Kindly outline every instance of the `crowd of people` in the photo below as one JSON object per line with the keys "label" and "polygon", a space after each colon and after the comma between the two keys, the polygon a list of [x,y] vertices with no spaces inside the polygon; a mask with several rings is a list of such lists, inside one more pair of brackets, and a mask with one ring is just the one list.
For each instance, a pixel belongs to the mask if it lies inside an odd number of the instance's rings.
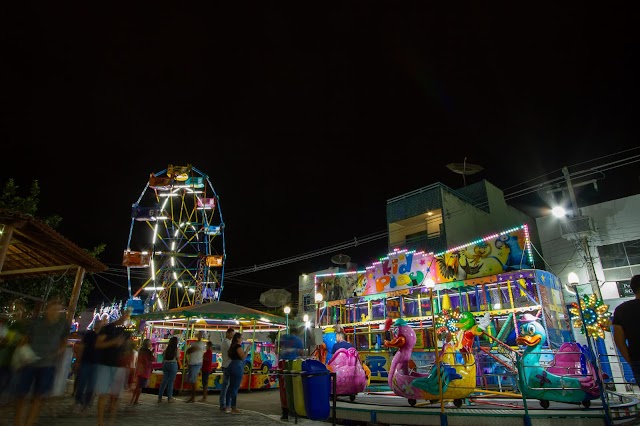
{"label": "crowd of people", "polygon": [[[19,426],[36,424],[44,402],[52,396],[63,396],[67,391],[68,377],[73,376],[73,404],[70,411],[78,415],[86,415],[91,407],[95,408],[98,426],[115,424],[119,407],[125,390],[131,391],[131,397],[127,405],[134,407],[140,404],[140,395],[148,385],[156,359],[151,340],[134,338],[129,330],[130,311],[125,309],[117,319],[103,317],[92,322],[91,328],[79,334],[77,339],[70,340],[70,329],[63,303],[58,299],[52,299],[32,317],[14,321],[11,327],[0,327],[0,405],[15,407],[14,425]],[[213,342],[204,339],[204,332],[199,332],[195,340],[181,354],[178,336],[171,336],[162,354],[162,378],[158,391],[158,403],[166,396],[168,403],[174,403],[174,384],[177,373],[185,361],[185,382],[190,385],[187,403],[195,402],[199,377],[203,396],[198,401],[207,402],[209,378],[214,366]],[[220,393],[221,408],[232,415],[241,413],[236,406],[238,393],[244,372],[244,360],[247,356],[242,347],[242,335],[229,327],[223,339],[223,387]]]}

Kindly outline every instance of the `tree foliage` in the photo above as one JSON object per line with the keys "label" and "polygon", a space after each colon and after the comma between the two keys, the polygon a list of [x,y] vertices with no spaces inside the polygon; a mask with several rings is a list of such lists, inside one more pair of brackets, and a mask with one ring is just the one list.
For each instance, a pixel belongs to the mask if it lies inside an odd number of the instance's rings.
{"label": "tree foliage", "polygon": [[[33,297],[47,300],[53,297],[59,297],[66,301],[70,300],[75,280],[75,273],[65,275],[52,275],[45,278],[33,279],[20,279],[6,280],[3,286],[14,292]],[[40,187],[37,180],[33,180],[28,191],[20,191],[20,187],[15,183],[14,179],[9,179],[4,183],[0,197],[0,207],[19,212],[35,217],[39,206]],[[0,292],[0,311],[8,311],[17,299],[21,299],[21,303],[28,311],[32,311],[37,304],[33,299],[7,292]],[[89,296],[95,286],[86,277],[83,281],[76,308],[76,312],[82,312],[88,305]],[[45,218],[39,219],[55,230],[61,224],[62,217],[53,215]],[[85,250],[96,259],[107,248],[104,243],[90,250]]]}

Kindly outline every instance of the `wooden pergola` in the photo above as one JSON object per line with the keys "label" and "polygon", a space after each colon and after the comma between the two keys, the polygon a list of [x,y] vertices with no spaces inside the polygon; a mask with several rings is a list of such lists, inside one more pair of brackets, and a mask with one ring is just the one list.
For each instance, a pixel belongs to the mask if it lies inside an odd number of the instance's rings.
{"label": "wooden pergola", "polygon": [[5,284],[14,279],[23,278],[41,278],[51,276],[59,276],[75,274],[75,281],[67,312],[67,321],[71,322],[74,316],[83,280],[86,272],[94,273],[106,271],[108,267],[46,224],[30,215],[6,209],[0,209],[0,290],[18,294]]}

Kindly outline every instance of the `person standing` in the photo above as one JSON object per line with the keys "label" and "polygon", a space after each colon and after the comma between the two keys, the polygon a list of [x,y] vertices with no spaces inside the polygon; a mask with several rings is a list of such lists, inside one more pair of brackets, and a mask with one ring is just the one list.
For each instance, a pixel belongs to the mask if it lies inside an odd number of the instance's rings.
{"label": "person standing", "polygon": [[104,426],[105,412],[108,408],[110,425],[115,424],[119,399],[127,381],[129,368],[124,363],[125,352],[129,338],[125,328],[130,318],[130,310],[125,310],[119,318],[114,321],[103,326],[98,335],[95,346],[98,351],[98,363],[96,373],[96,381],[95,394],[98,395],[97,412],[98,426]]}
{"label": "person standing", "polygon": [[242,335],[239,333],[235,333],[232,339],[231,345],[228,354],[231,361],[228,367],[230,380],[229,383],[225,398],[225,413],[240,414],[241,412],[236,408],[237,396],[242,380],[244,373],[244,361],[247,355],[242,348]]}
{"label": "person standing", "polygon": [[231,341],[233,337],[235,332],[233,328],[228,328],[223,339],[222,338],[221,346],[222,366],[223,378],[221,386],[219,401],[219,409],[224,412],[226,408],[226,396],[230,381],[228,367],[231,361],[228,354],[231,345]]}
{"label": "person standing", "polygon": [[278,341],[279,359],[288,360],[293,360],[302,355],[303,354],[304,346],[302,339],[294,334],[281,334]]}
{"label": "person standing", "polygon": [[190,403],[195,402],[195,398],[197,385],[197,379],[202,367],[204,351],[203,331],[198,331],[197,340],[191,343],[190,347],[187,349],[186,354],[188,357],[188,377],[187,381],[191,386],[191,396],[184,402]]}
{"label": "person standing", "polygon": [[136,367],[136,378],[135,387],[132,393],[131,406],[139,404],[138,400],[143,388],[147,386],[148,379],[151,377],[153,361],[155,363],[155,357],[151,349],[151,343],[150,339],[144,339],[138,352]]}
{"label": "person standing", "polygon": [[[23,344],[28,344],[38,358],[36,361],[19,369],[17,373],[15,426],[34,425],[38,418],[44,401],[49,395],[53,388],[57,362],[59,355],[65,350],[69,331],[69,326],[63,314],[63,305],[59,299],[52,299],[47,304],[43,315],[29,324]],[[27,398],[33,385],[30,403]]]}
{"label": "person standing", "polygon": [[84,411],[90,406],[93,397],[96,380],[96,375],[98,360],[98,352],[95,346],[98,335],[106,321],[99,318],[94,324],[93,328],[85,333],[80,344],[79,355],[78,359],[76,360],[79,364],[77,376],[75,381],[76,387],[74,394],[76,406],[73,411]]}
{"label": "person standing", "polygon": [[158,403],[160,403],[166,389],[167,392],[167,398],[169,403],[174,403],[173,393],[174,383],[179,367],[179,359],[178,338],[174,336],[170,338],[167,348],[163,351],[163,367],[162,365],[163,376],[158,393]]}
{"label": "person standing", "polygon": [[622,303],[614,310],[613,321],[613,335],[614,341],[621,355],[631,368],[635,379],[636,383],[640,383],[640,325],[638,322],[638,312],[640,312],[640,275],[634,275],[630,281],[630,287],[634,294],[635,298]]}
{"label": "person standing", "polygon": [[207,340],[206,345],[206,349],[203,356],[203,360],[201,372],[201,377],[202,389],[203,393],[200,402],[206,402],[208,394],[208,386],[209,378],[211,373],[213,362],[212,342]]}
{"label": "person standing", "polygon": [[126,365],[129,369],[129,372],[125,389],[131,390],[135,387],[136,381],[136,367],[137,363],[138,351],[136,343],[133,339],[129,339],[127,343],[126,354],[125,356],[126,360]]}

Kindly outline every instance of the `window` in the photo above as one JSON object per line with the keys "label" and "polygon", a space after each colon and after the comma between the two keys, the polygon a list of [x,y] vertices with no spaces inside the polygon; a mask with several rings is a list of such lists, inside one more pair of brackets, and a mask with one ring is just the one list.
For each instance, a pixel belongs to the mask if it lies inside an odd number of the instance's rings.
{"label": "window", "polygon": [[311,310],[311,304],[315,302],[316,301],[312,301],[312,299],[311,294],[307,294],[303,296],[303,311],[305,312]]}
{"label": "window", "polygon": [[640,265],[640,240],[632,240],[620,243],[605,245],[598,247],[598,251],[603,269],[607,269],[635,265]]}

